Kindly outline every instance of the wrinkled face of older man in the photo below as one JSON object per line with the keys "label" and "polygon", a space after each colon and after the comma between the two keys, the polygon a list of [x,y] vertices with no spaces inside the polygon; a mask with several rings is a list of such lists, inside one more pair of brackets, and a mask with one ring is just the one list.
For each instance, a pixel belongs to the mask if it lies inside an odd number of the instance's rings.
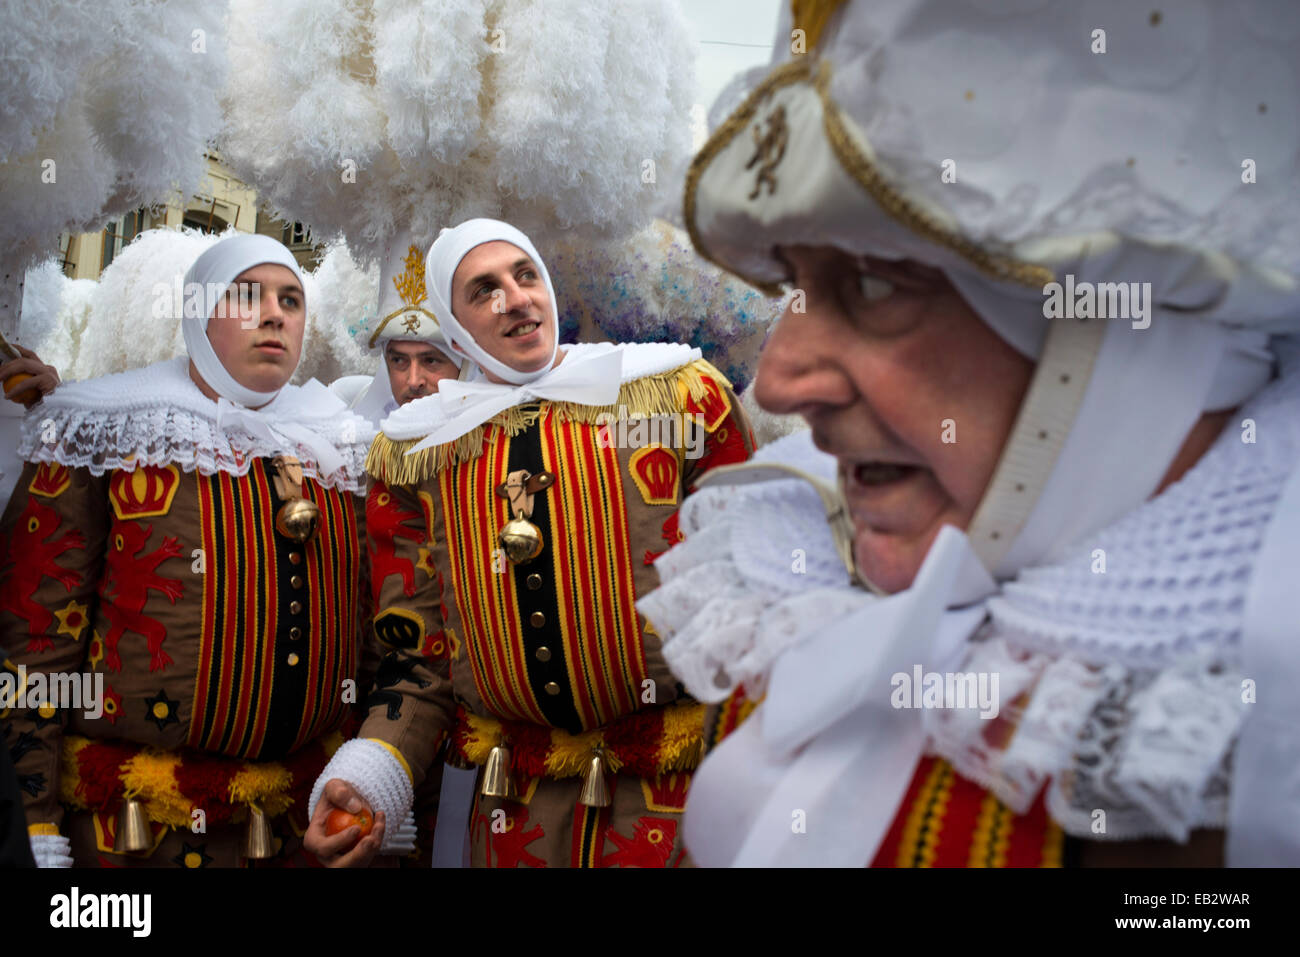
{"label": "wrinkled face of older man", "polygon": [[755,382],[759,405],[774,413],[802,415],[810,425],[815,445],[837,457],[856,534],[855,556],[862,575],[889,593],[909,588],[940,528],[947,523],[966,530],[990,481],[1032,375],[1034,364],[1004,342],[970,307],[940,271],[908,261],[893,262],[852,255],[832,247],[785,247],[780,252],[790,267],[795,287],[806,292],[805,312],[786,311],[764,347]]}
{"label": "wrinkled face of older man", "polygon": [[489,355],[519,372],[532,372],[541,368],[550,360],[556,333],[556,321],[552,312],[549,294],[539,268],[523,250],[506,241],[493,241],[474,247],[459,263],[452,280],[452,311],[465,329]]}

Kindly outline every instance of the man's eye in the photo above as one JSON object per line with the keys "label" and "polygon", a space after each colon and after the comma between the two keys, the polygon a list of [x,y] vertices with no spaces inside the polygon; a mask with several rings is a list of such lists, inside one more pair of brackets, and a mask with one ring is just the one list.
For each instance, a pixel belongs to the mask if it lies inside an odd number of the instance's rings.
{"label": "man's eye", "polygon": [[859,291],[863,299],[869,302],[876,302],[887,298],[894,293],[895,287],[893,283],[872,274],[863,273],[859,275],[858,282]]}
{"label": "man's eye", "polygon": [[538,278],[536,271],[530,268],[521,271],[519,275],[519,279],[527,279],[534,280]]}

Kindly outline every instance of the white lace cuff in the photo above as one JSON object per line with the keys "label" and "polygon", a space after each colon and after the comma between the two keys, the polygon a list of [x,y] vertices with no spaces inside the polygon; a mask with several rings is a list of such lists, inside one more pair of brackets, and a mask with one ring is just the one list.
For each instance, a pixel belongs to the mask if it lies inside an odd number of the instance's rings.
{"label": "white lace cuff", "polygon": [[70,852],[70,844],[69,839],[61,835],[41,835],[29,835],[30,846],[38,868],[72,868],[73,862]]}
{"label": "white lace cuff", "polygon": [[386,819],[386,830],[381,852],[387,854],[405,854],[414,850],[415,826],[413,811],[413,786],[405,768],[383,744],[373,739],[355,739],[346,742],[337,750],[316,781],[309,800],[309,811],[313,813],[322,796],[325,785],[330,779],[339,779],[350,785],[376,813],[382,811]]}

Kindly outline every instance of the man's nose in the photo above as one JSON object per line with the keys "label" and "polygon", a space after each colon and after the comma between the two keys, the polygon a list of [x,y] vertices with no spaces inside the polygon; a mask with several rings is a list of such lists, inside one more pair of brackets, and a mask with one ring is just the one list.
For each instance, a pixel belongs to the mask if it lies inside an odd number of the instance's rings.
{"label": "man's nose", "polygon": [[264,292],[258,301],[260,311],[259,326],[271,325],[277,327],[283,326],[286,319],[277,294],[273,291]]}
{"label": "man's nose", "polygon": [[771,332],[761,353],[755,381],[755,397],[761,407],[774,414],[809,414],[821,407],[847,404],[853,400],[853,385],[844,367],[846,343],[842,326],[837,333],[836,326],[821,310],[810,306],[807,311],[798,313],[788,308]]}
{"label": "man's nose", "polygon": [[516,282],[512,279],[507,279],[502,288],[505,295],[505,313],[527,310],[533,302],[525,290]]}

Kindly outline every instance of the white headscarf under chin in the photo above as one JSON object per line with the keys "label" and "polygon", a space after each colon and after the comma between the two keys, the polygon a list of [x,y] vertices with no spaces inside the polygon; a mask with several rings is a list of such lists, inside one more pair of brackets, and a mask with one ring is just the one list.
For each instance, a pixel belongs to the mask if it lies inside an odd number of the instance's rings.
{"label": "white headscarf under chin", "polygon": [[[254,234],[234,236],[221,241],[198,257],[184,277],[186,310],[182,320],[182,330],[189,357],[204,381],[224,399],[252,408],[263,406],[272,401],[279,392],[259,392],[246,387],[236,381],[217,356],[206,333],[209,320],[228,287],[240,274],[258,265],[273,264],[290,269],[303,287],[303,308],[306,313],[305,280],[293,255],[283,244],[267,236]],[[195,310],[189,306],[193,284],[198,284],[200,309]]]}
{"label": "white headscarf under chin", "polygon": [[[510,224],[492,219],[480,218],[467,221],[453,228],[443,230],[426,256],[426,279],[427,293],[440,326],[453,349],[470,358],[481,368],[514,385],[522,385],[532,382],[549,372],[554,364],[558,348],[558,311],[553,287],[544,263],[528,237]],[[522,372],[509,366],[487,353],[458,321],[451,309],[452,282],[456,269],[468,253],[477,246],[494,241],[504,241],[515,245],[530,257],[542,276],[550,299],[552,331],[552,352],[546,363],[533,372]]]}

